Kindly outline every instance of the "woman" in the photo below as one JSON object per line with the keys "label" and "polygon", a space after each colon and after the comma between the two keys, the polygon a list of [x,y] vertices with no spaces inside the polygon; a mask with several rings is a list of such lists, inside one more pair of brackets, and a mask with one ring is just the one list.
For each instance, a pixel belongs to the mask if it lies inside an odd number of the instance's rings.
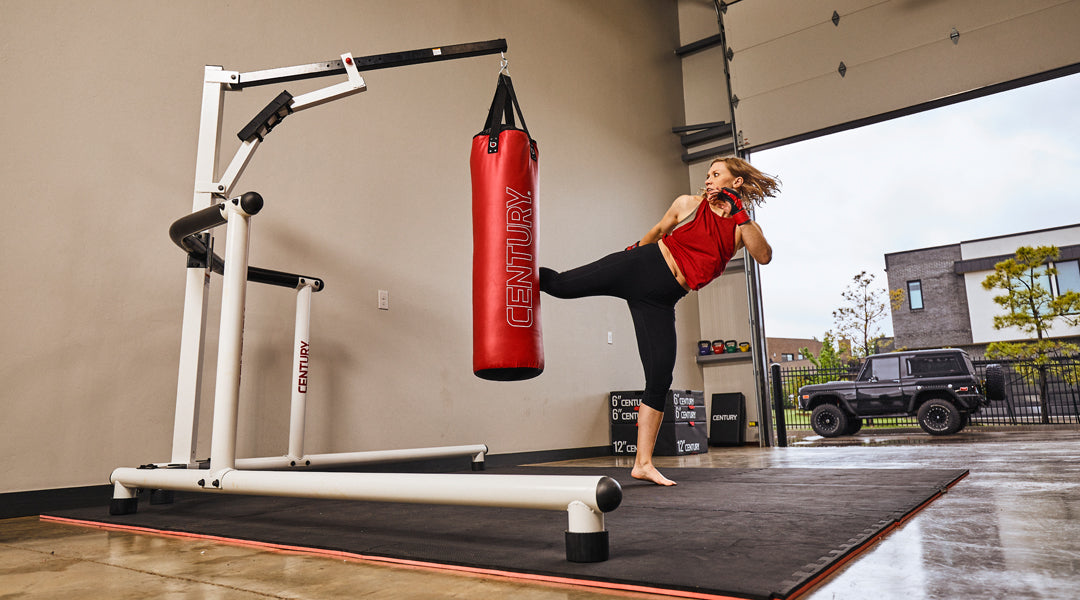
{"label": "woman", "polygon": [[[646,381],[638,422],[637,448],[632,477],[668,486],[676,483],[661,474],[653,464],[652,456],[674,370],[677,349],[674,305],[691,290],[698,290],[721,274],[734,253],[744,246],[756,261],[764,265],[771,261],[772,251],[761,230],[744,209],[743,199],[756,206],[777,193],[780,183],[738,157],[718,158],[710,165],[702,195],[683,195],[676,198],[661,220],[640,240],[622,252],[612,254],[588,265],[560,273],[546,268],[540,268],[540,290],[559,298],[575,298],[604,295],[624,298],[629,304]],[[682,227],[675,228],[692,214],[694,218]]]}

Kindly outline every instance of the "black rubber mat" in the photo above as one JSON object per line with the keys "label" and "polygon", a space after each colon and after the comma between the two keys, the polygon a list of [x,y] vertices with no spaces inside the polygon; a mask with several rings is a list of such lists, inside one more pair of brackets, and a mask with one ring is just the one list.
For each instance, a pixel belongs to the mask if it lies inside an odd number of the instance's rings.
{"label": "black rubber mat", "polygon": [[61,518],[192,533],[381,557],[531,574],[676,595],[710,595],[755,599],[792,598],[964,477],[968,471],[921,469],[667,469],[664,473],[680,484],[667,489],[629,479],[626,469],[521,467],[488,471],[495,473],[612,475],[623,485],[624,499],[618,509],[606,515],[612,557],[606,562],[582,564],[565,561],[566,512],[549,511],[177,493],[174,504],[152,506],[143,495],[136,515],[108,516],[107,499],[100,508],[57,511],[48,514]]}

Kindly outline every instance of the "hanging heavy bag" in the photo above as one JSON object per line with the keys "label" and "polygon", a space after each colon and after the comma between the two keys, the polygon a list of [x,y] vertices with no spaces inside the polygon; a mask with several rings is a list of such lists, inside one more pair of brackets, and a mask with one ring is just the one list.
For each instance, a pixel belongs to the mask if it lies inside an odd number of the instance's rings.
{"label": "hanging heavy bag", "polygon": [[[528,379],[543,373],[544,363],[540,311],[536,245],[538,161],[537,146],[529,135],[509,75],[501,74],[483,131],[473,138],[470,157],[473,219],[473,368],[475,375],[486,380],[511,381]],[[522,127],[515,125],[515,111]]]}

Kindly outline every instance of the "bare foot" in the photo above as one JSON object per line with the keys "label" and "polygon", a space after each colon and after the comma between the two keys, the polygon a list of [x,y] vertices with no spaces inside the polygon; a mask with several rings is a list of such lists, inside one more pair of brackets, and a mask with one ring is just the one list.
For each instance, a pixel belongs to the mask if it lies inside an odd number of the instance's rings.
{"label": "bare foot", "polygon": [[667,486],[673,486],[678,484],[676,482],[665,477],[652,465],[646,466],[634,466],[630,475],[636,479],[650,481],[658,485]]}

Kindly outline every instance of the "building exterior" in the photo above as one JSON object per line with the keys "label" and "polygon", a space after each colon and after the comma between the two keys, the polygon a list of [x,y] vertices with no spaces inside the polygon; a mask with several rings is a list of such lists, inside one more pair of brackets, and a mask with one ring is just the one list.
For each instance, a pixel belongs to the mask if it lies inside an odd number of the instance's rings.
{"label": "building exterior", "polygon": [[768,363],[780,363],[783,368],[806,367],[813,367],[807,356],[802,355],[802,349],[805,348],[815,355],[820,354],[822,347],[822,341],[815,339],[766,337]]}
{"label": "building exterior", "polygon": [[[992,300],[999,290],[985,290],[981,284],[997,263],[1013,257],[1016,249],[1022,246],[1058,246],[1060,253],[1055,265],[1060,273],[1048,283],[1054,295],[1066,291],[1080,291],[1080,223],[1053,228],[961,242],[954,244],[887,254],[885,260],[889,289],[904,291],[903,305],[891,310],[896,349],[916,349],[940,347],[962,347],[978,358],[982,356],[988,343],[1026,339],[1025,335],[1015,328],[996,330],[993,326],[993,316],[1002,314],[1002,308]],[[1070,338],[1080,336],[1080,327],[1059,326],[1051,330],[1052,337]]]}

